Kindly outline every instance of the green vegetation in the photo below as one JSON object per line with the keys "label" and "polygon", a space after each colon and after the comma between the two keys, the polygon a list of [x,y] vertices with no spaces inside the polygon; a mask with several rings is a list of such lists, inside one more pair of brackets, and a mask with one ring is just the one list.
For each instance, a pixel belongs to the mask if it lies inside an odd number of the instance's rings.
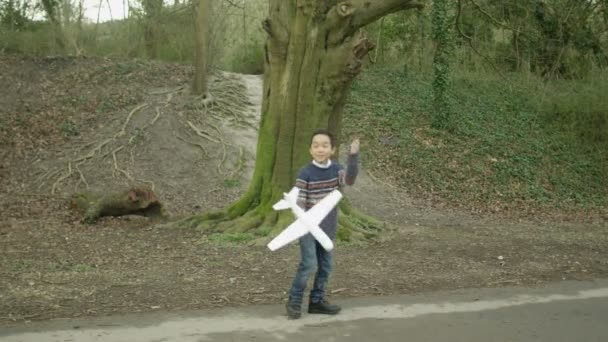
{"label": "green vegetation", "polygon": [[224,187],[228,188],[232,188],[239,187],[241,183],[239,178],[226,178],[228,179],[224,179],[223,183]]}
{"label": "green vegetation", "polygon": [[[266,4],[262,1],[248,1],[244,9],[237,8],[226,2],[216,2],[215,14],[211,26],[211,46],[212,56],[209,57],[211,65],[221,69],[250,74],[259,74],[263,72],[263,32],[259,29],[260,23],[263,19]],[[74,43],[68,44],[65,53],[71,55],[126,57],[144,59],[148,57],[145,38],[146,24],[146,15],[143,9],[134,7],[128,19],[119,18],[115,20],[96,24],[83,21],[78,24],[77,12],[73,12],[69,22],[63,22],[64,32],[67,40]],[[45,21],[34,21],[26,17],[14,19],[15,15],[4,14],[14,4],[0,0],[0,52],[42,56],[64,54],[62,48],[58,46],[52,23]],[[190,4],[164,6],[157,18],[159,33],[156,37],[156,58],[160,60],[191,64],[194,58],[194,17]],[[125,64],[117,66],[117,73],[127,74],[133,70],[128,68],[134,64]],[[12,0],[26,4],[29,0]]]}
{"label": "green vegetation", "polygon": [[366,70],[354,85],[345,116],[345,135],[356,133],[361,134],[367,143],[364,167],[383,171],[411,192],[425,197],[449,200],[452,204],[495,211],[542,208],[577,209],[594,209],[608,206],[608,124],[608,104],[605,95],[608,91],[608,75],[604,74],[591,79],[545,83],[541,79],[515,74],[506,79],[495,76],[472,74],[461,74],[454,77],[454,132],[432,129],[430,123],[432,119],[432,89],[430,76],[416,75],[405,76],[393,68],[379,67]]}
{"label": "green vegetation", "polygon": [[[343,137],[357,132],[364,137],[365,168],[383,173],[413,194],[470,208],[493,211],[549,209],[569,210],[606,208],[608,203],[608,74],[605,69],[608,64],[608,2],[602,1],[473,1],[429,1],[425,9],[393,13],[364,28],[378,48],[368,56],[374,65],[367,67],[355,81],[346,108]],[[118,78],[127,80],[149,56],[152,49],[157,59],[190,64],[194,57],[194,28],[192,7],[186,3],[166,4],[153,14],[145,0],[135,2],[129,18],[97,24],[81,20],[70,3],[46,2],[57,6],[55,22],[40,8],[34,17],[30,0],[0,1],[0,52],[30,55],[62,55],[110,56],[133,58],[132,62],[123,61],[112,66],[111,73]],[[211,67],[244,73],[262,73],[265,33],[258,27],[267,14],[268,1],[215,2],[211,34]],[[101,114],[126,107],[119,94],[103,95],[96,103],[96,111]],[[65,119],[53,123],[65,137],[79,134],[77,123]],[[30,113],[23,112],[14,117],[15,124],[23,129],[28,126]],[[240,186],[238,179],[228,177],[223,184],[227,189]],[[0,132],[8,130],[10,121],[0,117]],[[72,96],[65,99],[79,105],[85,102],[82,97]],[[153,48],[146,31],[152,23],[154,31]],[[232,218],[246,209],[237,206],[231,213]],[[221,240],[240,239],[244,236],[222,236]],[[274,152],[275,146],[269,144],[264,149]],[[247,224],[261,220],[256,216]]]}
{"label": "green vegetation", "polygon": [[111,99],[105,98],[101,100],[101,101],[97,107],[96,112],[99,113],[104,113],[112,111],[116,109],[116,106]]}
{"label": "green vegetation", "polygon": [[62,134],[66,137],[75,136],[79,135],[79,133],[78,128],[77,128],[75,123],[70,120],[64,120],[62,124],[61,124],[59,128]]}
{"label": "green vegetation", "polygon": [[25,272],[29,270],[33,267],[34,263],[32,260],[18,260],[18,261],[11,265],[10,270],[12,273],[21,273]]}

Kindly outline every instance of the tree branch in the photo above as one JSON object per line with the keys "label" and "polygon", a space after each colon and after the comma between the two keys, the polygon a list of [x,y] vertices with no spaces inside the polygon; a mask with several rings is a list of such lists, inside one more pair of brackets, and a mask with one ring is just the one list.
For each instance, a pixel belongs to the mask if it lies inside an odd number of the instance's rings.
{"label": "tree branch", "polygon": [[225,0],[229,5],[238,9],[244,10],[244,6],[238,5],[234,2],[230,0]]}
{"label": "tree branch", "polygon": [[375,44],[369,40],[366,33],[363,32],[362,31],[353,47],[351,60],[347,64],[347,70],[349,75],[353,78],[360,73],[363,64],[362,60],[369,52],[375,48]]}
{"label": "tree branch", "polygon": [[[474,0],[469,0],[477,10],[492,22],[496,24],[496,25],[505,29],[511,30],[513,32],[518,33],[518,34],[523,32],[518,31],[514,28],[509,26],[493,17],[492,15],[485,10]],[[460,0],[459,1],[459,5],[457,6],[461,6],[460,1]]]}
{"label": "tree branch", "polygon": [[337,14],[343,13],[342,17],[351,15],[353,16],[351,24],[353,31],[354,31],[375,21],[384,16],[398,11],[416,8],[421,10],[424,6],[425,0],[388,0],[382,1],[360,0],[351,0],[339,3],[335,6],[339,13]]}
{"label": "tree branch", "polygon": [[330,31],[329,44],[341,44],[346,38],[350,37],[362,27],[371,23],[387,15],[395,12],[412,8],[424,8],[424,3],[429,0],[386,0],[382,1],[376,0],[349,0],[336,3],[327,13],[327,25]]}
{"label": "tree branch", "polygon": [[398,11],[415,8],[421,9],[428,0],[386,0],[382,1],[376,0],[348,0],[339,2],[331,8],[327,15],[327,18],[330,28],[334,30],[331,39],[332,42],[340,42],[345,38],[351,36],[359,29],[375,21],[384,16]]}
{"label": "tree branch", "polygon": [[473,43],[473,38],[468,35],[462,31],[461,24],[462,6],[463,8],[462,0],[458,0],[457,5],[457,11],[455,25],[458,33],[466,40],[470,47],[476,54],[484,59],[502,78],[506,79],[506,77],[496,65],[492,61],[489,57],[480,53],[475,47]]}

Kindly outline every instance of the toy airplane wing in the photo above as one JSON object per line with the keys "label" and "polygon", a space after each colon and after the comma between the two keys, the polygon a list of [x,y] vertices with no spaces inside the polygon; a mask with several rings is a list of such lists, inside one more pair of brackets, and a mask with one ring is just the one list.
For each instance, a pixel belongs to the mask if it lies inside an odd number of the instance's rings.
{"label": "toy airplane wing", "polygon": [[337,190],[335,190],[325,197],[318,203],[306,212],[307,219],[311,224],[316,225],[320,224],[322,220],[326,217],[342,198],[342,194]]}
{"label": "toy airplane wing", "polygon": [[272,251],[274,251],[293,241],[298,239],[308,233],[309,231],[308,227],[300,220],[297,220],[294,222],[284,230],[277,236],[268,244],[268,248]]}
{"label": "toy airplane wing", "polygon": [[291,208],[297,217],[296,221],[289,226],[268,244],[268,248],[273,251],[278,249],[293,241],[298,239],[308,233],[311,233],[316,240],[328,251],[332,250],[334,246],[332,241],[319,226],[321,222],[331,211],[337,204],[342,197],[342,195],[337,189],[325,197],[309,210],[305,212],[295,204],[300,190],[294,187],[288,194],[285,194],[284,199],[276,203],[273,207],[276,210]]}

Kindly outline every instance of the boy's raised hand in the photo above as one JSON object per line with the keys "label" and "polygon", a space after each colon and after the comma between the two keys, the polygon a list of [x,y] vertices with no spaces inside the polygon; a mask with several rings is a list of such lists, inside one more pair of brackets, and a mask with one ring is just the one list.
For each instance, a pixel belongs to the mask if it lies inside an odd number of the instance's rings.
{"label": "boy's raised hand", "polygon": [[358,154],[360,149],[360,143],[359,138],[355,138],[351,143],[350,148],[350,154]]}

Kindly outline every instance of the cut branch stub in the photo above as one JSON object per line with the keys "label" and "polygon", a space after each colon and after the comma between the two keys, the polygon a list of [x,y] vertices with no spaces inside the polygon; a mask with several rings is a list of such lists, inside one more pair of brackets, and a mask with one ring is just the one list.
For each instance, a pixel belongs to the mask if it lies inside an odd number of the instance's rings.
{"label": "cut branch stub", "polygon": [[273,37],[273,35],[271,23],[269,19],[265,19],[264,21],[263,19],[262,26],[263,30],[271,37]]}
{"label": "cut branch stub", "polygon": [[353,47],[353,54],[348,64],[348,72],[353,78],[360,73],[363,64],[362,60],[369,52],[375,48],[375,44],[368,39],[366,34],[361,30],[361,35],[356,43]]}
{"label": "cut branch stub", "polygon": [[288,32],[280,23],[271,21],[268,17],[267,19],[263,20],[262,25],[263,30],[268,34],[270,38],[275,39],[279,43],[286,44],[288,40]]}
{"label": "cut branch stub", "polygon": [[355,12],[355,8],[353,7],[352,3],[348,2],[342,2],[337,5],[337,13],[342,17],[346,17],[350,16]]}
{"label": "cut branch stub", "polygon": [[368,39],[367,34],[363,31],[362,30],[359,38],[353,49],[354,56],[360,60],[367,55],[368,52],[374,49],[376,45],[371,41]]}

